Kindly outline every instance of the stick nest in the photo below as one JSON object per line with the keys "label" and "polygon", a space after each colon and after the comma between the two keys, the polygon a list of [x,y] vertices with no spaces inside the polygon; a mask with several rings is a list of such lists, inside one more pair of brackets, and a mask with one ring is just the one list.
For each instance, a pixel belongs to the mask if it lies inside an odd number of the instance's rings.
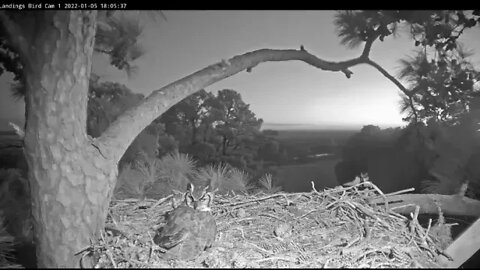
{"label": "stick nest", "polygon": [[351,268],[425,268],[438,267],[436,259],[451,241],[445,241],[445,233],[440,233],[443,224],[431,225],[431,219],[428,228],[423,228],[417,220],[419,208],[407,218],[389,209],[388,204],[374,205],[369,203],[372,199],[387,198],[373,183],[367,181],[350,187],[337,187],[318,192],[312,184],[313,191],[306,193],[287,193],[244,195],[216,195],[212,209],[217,223],[217,234],[215,244],[192,261],[181,261],[173,259],[164,259],[163,250],[152,241],[157,229],[164,225],[164,214],[172,209],[170,201],[173,195],[158,200],[124,200],[112,202],[107,220],[106,230],[97,242],[82,252],[83,256],[93,256],[97,268],[138,268],[190,268],[194,267],[219,268]]}

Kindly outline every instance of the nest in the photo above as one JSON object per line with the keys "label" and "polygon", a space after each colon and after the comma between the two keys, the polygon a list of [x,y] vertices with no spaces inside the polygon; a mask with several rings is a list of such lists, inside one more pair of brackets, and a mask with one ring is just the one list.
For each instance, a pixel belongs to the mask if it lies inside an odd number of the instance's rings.
{"label": "nest", "polygon": [[97,268],[135,267],[142,268],[203,267],[210,268],[335,268],[347,267],[358,268],[362,267],[375,268],[430,268],[439,266],[436,260],[448,243],[439,241],[438,224],[424,228],[418,222],[418,209],[408,217],[398,214],[388,208],[388,203],[373,205],[369,202],[380,197],[388,198],[372,183],[367,181],[350,187],[338,187],[318,192],[312,184],[312,192],[245,195],[216,195],[212,209],[217,223],[217,234],[215,244],[192,261],[181,261],[173,259],[164,259],[162,250],[153,241],[156,230],[164,224],[164,213],[173,209],[170,203],[171,196],[158,200],[125,200],[112,202],[105,231],[97,243],[85,250],[84,254],[94,254]]}

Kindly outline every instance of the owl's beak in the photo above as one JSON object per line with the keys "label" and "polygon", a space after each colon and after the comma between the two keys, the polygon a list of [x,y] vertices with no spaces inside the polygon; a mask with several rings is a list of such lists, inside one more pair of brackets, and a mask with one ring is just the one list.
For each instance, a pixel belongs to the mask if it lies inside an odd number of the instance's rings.
{"label": "owl's beak", "polygon": [[201,206],[197,206],[196,210],[198,210],[204,212],[212,212],[212,210],[209,206],[205,205],[199,205]]}

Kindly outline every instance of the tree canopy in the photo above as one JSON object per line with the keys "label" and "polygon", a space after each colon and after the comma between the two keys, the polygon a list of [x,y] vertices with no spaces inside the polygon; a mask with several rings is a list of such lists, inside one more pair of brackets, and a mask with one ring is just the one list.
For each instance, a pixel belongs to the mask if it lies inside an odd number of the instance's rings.
{"label": "tree canopy", "polygon": [[[478,80],[480,79],[479,73],[468,59],[469,53],[458,43],[458,39],[464,31],[477,25],[480,21],[480,11],[435,10],[431,11],[380,11],[338,11],[334,22],[342,44],[352,48],[365,44],[364,50],[361,57],[366,58],[365,62],[376,68],[389,79],[398,86],[402,93],[401,111],[408,114],[403,120],[418,122],[433,118],[443,121],[455,121],[459,114],[469,111],[469,105],[472,100],[479,92]],[[377,38],[381,41],[390,35],[394,36],[399,33],[400,26],[405,26],[418,49],[414,56],[400,61],[402,68],[398,75],[399,79],[404,79],[407,85],[404,85],[376,63],[367,58],[372,44]]]}

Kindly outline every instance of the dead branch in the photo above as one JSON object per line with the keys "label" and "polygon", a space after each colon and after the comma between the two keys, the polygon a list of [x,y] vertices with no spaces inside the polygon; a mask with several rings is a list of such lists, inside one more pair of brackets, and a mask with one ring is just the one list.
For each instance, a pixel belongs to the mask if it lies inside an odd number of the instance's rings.
{"label": "dead branch", "polygon": [[[438,213],[436,201],[440,206],[445,215],[460,215],[465,216],[480,217],[480,201],[461,196],[455,195],[425,194],[403,194],[399,195],[388,196],[387,200],[391,209],[400,214],[408,214],[415,211],[415,205],[420,206],[420,214],[429,214]],[[375,198],[371,200],[371,203],[378,205],[384,204],[384,197],[380,198]]]}

